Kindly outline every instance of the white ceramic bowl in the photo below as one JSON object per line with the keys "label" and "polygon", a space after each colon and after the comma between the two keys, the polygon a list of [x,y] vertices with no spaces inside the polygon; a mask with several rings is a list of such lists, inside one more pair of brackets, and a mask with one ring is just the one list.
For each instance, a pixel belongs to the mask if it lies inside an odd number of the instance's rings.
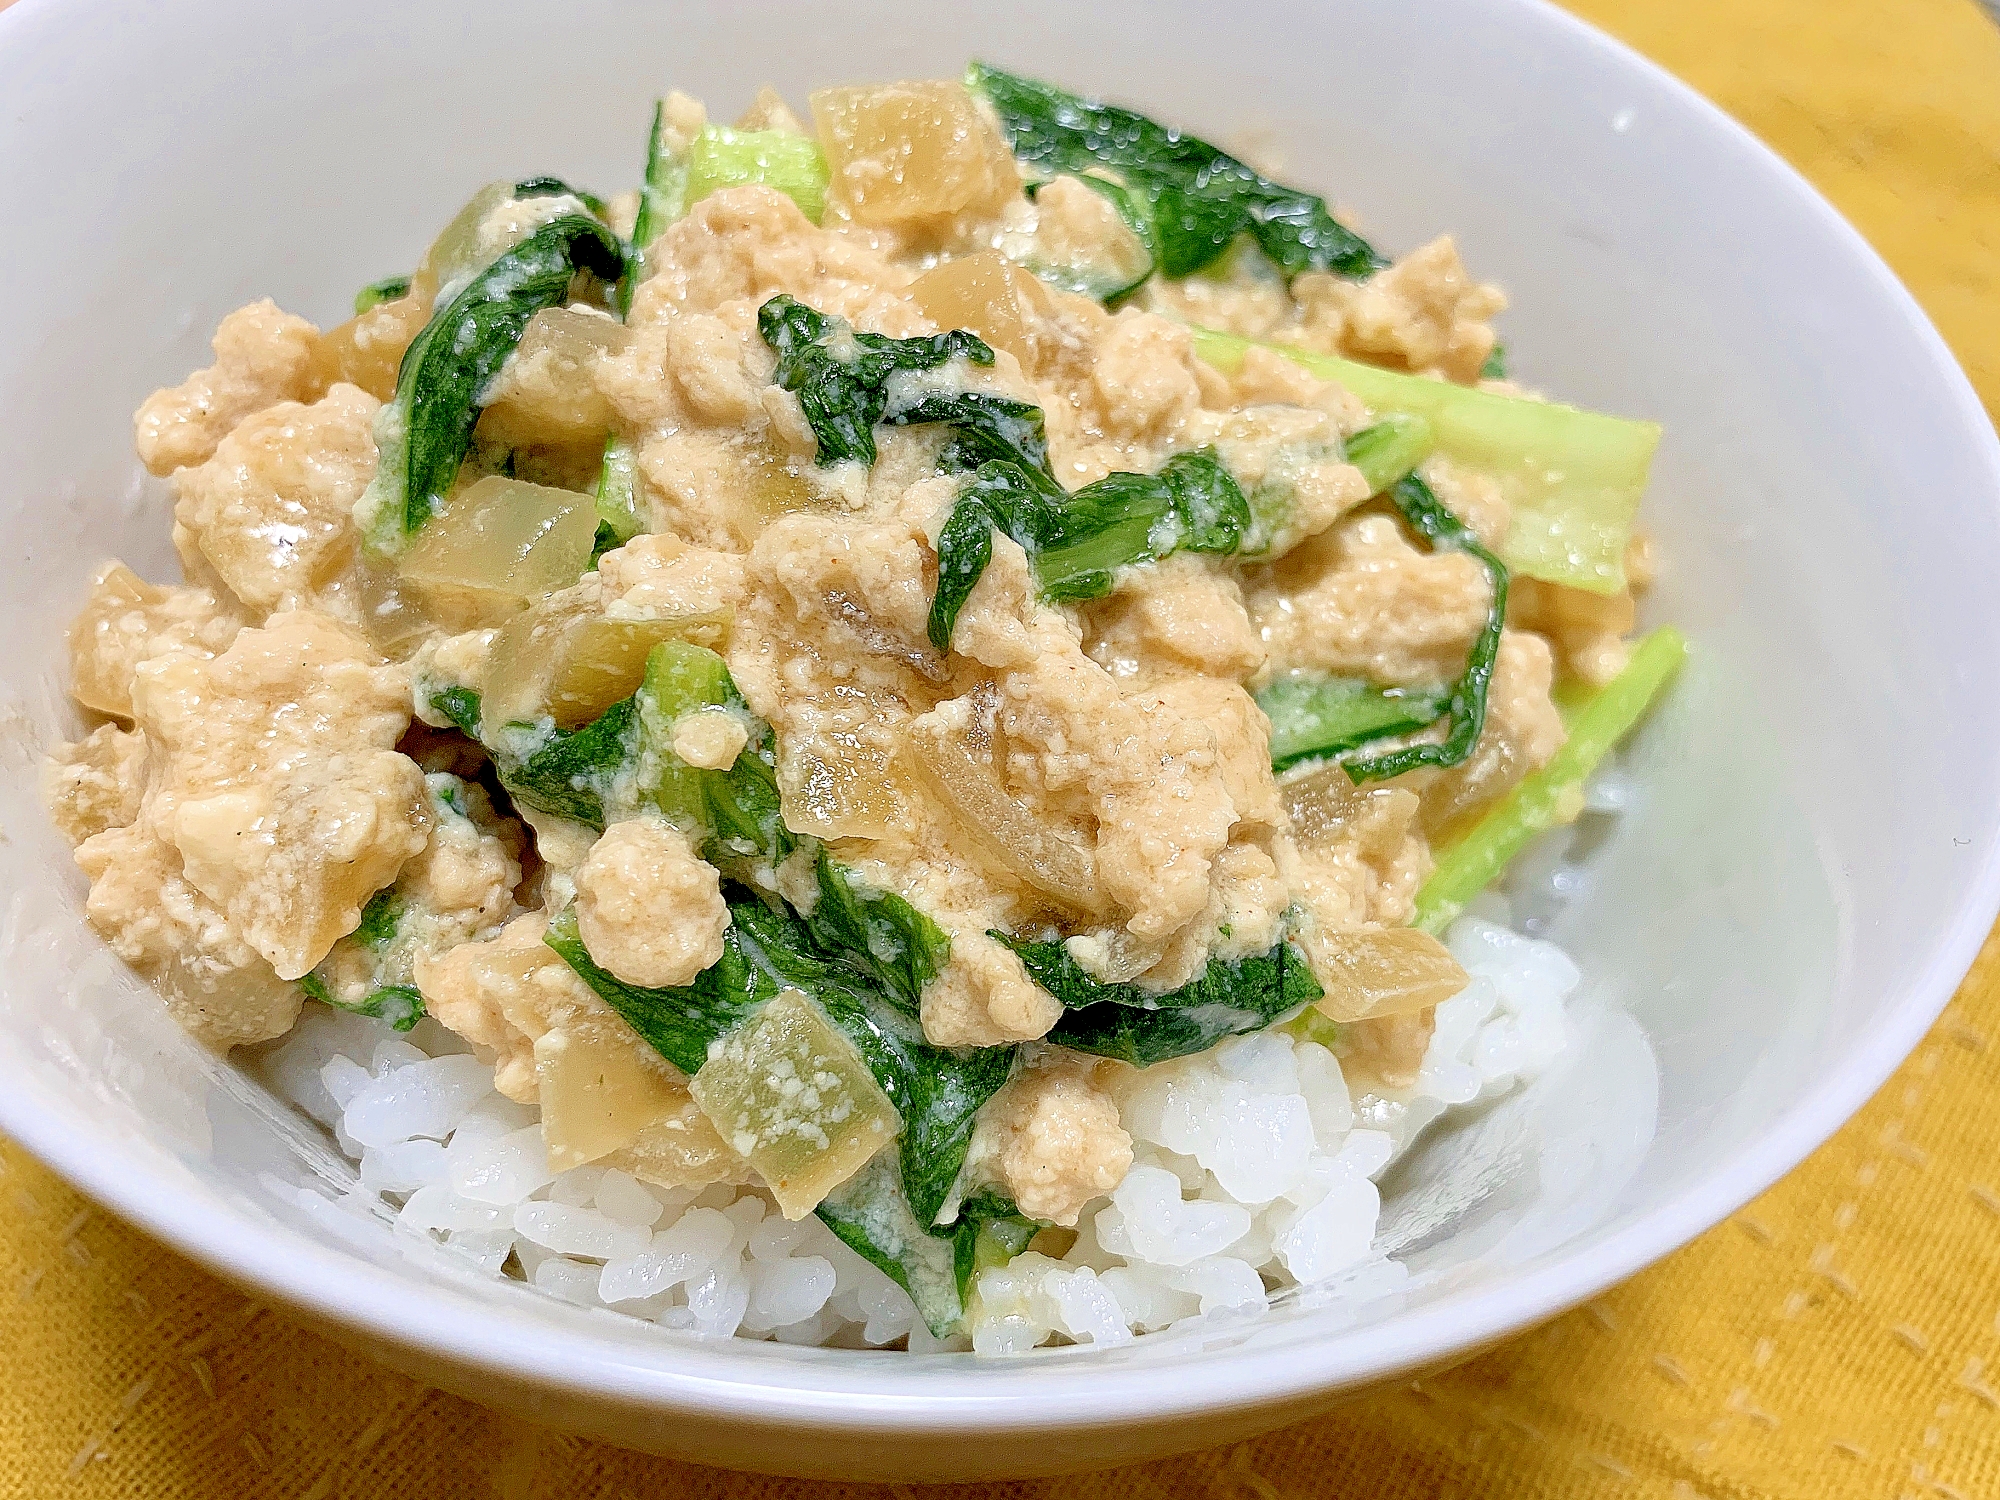
{"label": "white ceramic bowl", "polygon": [[[4,736],[0,1125],[97,1199],[187,1254],[422,1379],[585,1433],[725,1464],[852,1477],[968,1478],[1107,1464],[1235,1438],[1468,1352],[1588,1297],[1711,1225],[1803,1157],[1874,1090],[1937,1014],[1995,913],[2000,712],[1989,686],[2000,651],[2000,447],[1951,356],[1891,274],[1824,202],[1744,132],[1644,61],[1537,0],[1263,0],[1222,10],[1188,0],[805,5],[506,0],[458,8],[368,0],[305,8],[239,0],[25,0],[0,18],[0,286],[0,384]],[[61,629],[102,556],[169,577],[165,495],[131,461],[128,416],[145,393],[199,365],[218,317],[258,295],[331,324],[357,284],[410,263],[441,219],[481,180],[546,171],[609,187],[636,177],[648,99],[676,83],[733,112],[767,79],[797,101],[816,82],[954,73],[972,53],[1134,100],[1211,135],[1268,127],[1299,180],[1333,190],[1384,246],[1403,251],[1445,227],[1516,302],[1504,326],[1522,376],[1586,405],[1663,419],[1668,432],[1646,514],[1668,562],[1651,609],[1695,638],[1699,658],[1634,754],[1643,794],[1557,932],[1591,976],[1590,1007],[1629,1011],[1658,1056],[1658,1099],[1573,1076],[1574,1120],[1552,1123],[1542,1187],[1559,1209],[1530,1239],[1459,1236],[1418,1291],[1354,1314],[1294,1308],[1212,1338],[992,1362],[700,1342],[409,1259],[384,1236],[342,1234],[300,1208],[296,1186],[335,1166],[316,1135],[185,1041],[80,922],[81,883],[35,803],[31,757],[75,723],[60,694]],[[1639,1031],[1605,1019],[1598,1043],[1633,1054]]]}

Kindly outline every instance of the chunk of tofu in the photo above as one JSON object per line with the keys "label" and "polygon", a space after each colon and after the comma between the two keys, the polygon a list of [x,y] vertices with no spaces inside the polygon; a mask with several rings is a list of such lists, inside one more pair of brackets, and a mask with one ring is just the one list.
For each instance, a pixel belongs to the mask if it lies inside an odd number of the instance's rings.
{"label": "chunk of tofu", "polygon": [[454,496],[442,512],[427,522],[399,563],[403,579],[418,591],[430,613],[460,629],[499,624],[535,601],[575,584],[589,562],[596,529],[595,506],[589,495],[488,475]]}
{"label": "chunk of tofu", "polygon": [[242,603],[262,614],[290,603],[308,602],[352,563],[358,544],[352,510],[374,474],[377,454],[371,426],[379,401],[356,387],[341,384],[311,406],[282,402],[246,419],[220,443],[209,461],[177,472],[175,518],[202,557]]}
{"label": "chunk of tofu", "polygon": [[787,1219],[801,1219],[896,1136],[901,1125],[896,1111],[853,1046],[802,991],[786,989],[753,1018],[715,1043],[691,1086],[694,1096],[724,1140],[759,1172]]}
{"label": "chunk of tofu", "polygon": [[89,599],[68,630],[67,638],[71,659],[71,697],[88,709],[129,720],[133,716],[132,687],[137,664],[168,652],[210,656],[224,650],[242,624],[240,618],[220,608],[215,597],[204,589],[147,584],[120,561],[106,564],[94,579]]}
{"label": "chunk of tofu", "polygon": [[267,628],[243,630],[221,657],[172,654],[143,664],[134,688],[135,722],[164,756],[145,814],[180,855],[187,882],[219,908],[231,927],[287,981],[305,974],[358,922],[363,904],[426,845],[430,822],[423,771],[392,748],[410,723],[408,675],[383,664],[359,637],[331,617],[308,610],[275,615]]}
{"label": "chunk of tofu", "polygon": [[809,103],[831,171],[832,185],[860,224],[893,225],[968,212],[995,212],[1020,189],[1012,154],[998,130],[980,112],[962,85],[955,81],[909,81],[875,85],[831,88],[813,93]]}

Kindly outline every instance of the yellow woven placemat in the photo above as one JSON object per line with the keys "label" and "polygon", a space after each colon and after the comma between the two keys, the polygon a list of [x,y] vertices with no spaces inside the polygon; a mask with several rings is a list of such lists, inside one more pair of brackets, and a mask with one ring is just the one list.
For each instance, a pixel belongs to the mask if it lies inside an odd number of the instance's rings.
{"label": "yellow woven placemat", "polygon": [[[1454,1371],[1310,1424],[1191,1458],[1091,1477],[988,1487],[993,1495],[1084,1500],[1517,1497],[1750,1500],[2000,1496],[2000,1016],[2000,937],[1995,938],[1937,1029],[1880,1095],[1831,1143],[1751,1208],[1596,1303]],[[14,1146],[0,1142],[0,1497],[364,1500],[595,1497],[857,1497],[874,1490],[744,1477],[657,1460],[535,1430],[383,1371],[257,1307],[84,1202]],[[2000,36],[1972,0],[1580,0],[1577,8],[1701,87],[1794,162],[1852,217],[1916,292],[1978,382],[1989,411],[2000,411]]]}

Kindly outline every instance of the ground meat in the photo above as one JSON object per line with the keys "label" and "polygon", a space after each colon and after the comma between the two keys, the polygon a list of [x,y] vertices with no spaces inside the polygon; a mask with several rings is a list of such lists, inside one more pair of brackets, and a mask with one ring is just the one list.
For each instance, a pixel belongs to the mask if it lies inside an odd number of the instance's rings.
{"label": "ground meat", "polygon": [[922,535],[906,522],[856,523],[816,514],[797,514],[773,522],[750,553],[746,595],[728,651],[731,670],[750,707],[773,725],[778,737],[778,779],[789,827],[822,837],[880,836],[902,821],[907,779],[891,767],[909,719],[941,696],[943,667],[925,636],[932,562]]}
{"label": "ground meat", "polygon": [[1521,629],[1537,633],[1548,640],[1563,671],[1596,688],[1608,684],[1627,664],[1631,651],[1624,638],[1636,625],[1636,604],[1630,588],[1611,594],[1599,594],[1522,576],[1510,581],[1509,622]]}
{"label": "ground meat", "polygon": [[1155,566],[1124,570],[1113,595],[1087,613],[1086,653],[1120,681],[1139,685],[1192,670],[1218,678],[1247,679],[1264,666],[1265,648],[1244,607],[1242,592],[1237,580],[1200,556],[1176,555]]}
{"label": "ground meat", "polygon": [[1394,517],[1372,513],[1354,517],[1294,553],[1247,589],[1249,608],[1276,671],[1301,669],[1364,678],[1386,685],[1421,686],[1452,682],[1464,671],[1466,655],[1490,608],[1491,587],[1483,566],[1463,552],[1430,553],[1411,543]]}
{"label": "ground meat", "polygon": [[1201,388],[1196,376],[1190,336],[1184,326],[1132,308],[1117,315],[1099,341],[1088,391],[1097,428],[1115,437],[1142,438],[1168,435],[1200,404]]}
{"label": "ground meat", "polygon": [[604,1006],[570,968],[542,940],[547,924],[547,914],[536,912],[514,919],[494,939],[463,943],[440,955],[419,957],[414,977],[430,1014],[467,1041],[496,1054],[495,1088],[513,1100],[531,1103],[536,1099],[534,1040],[549,1029],[550,1017]]}
{"label": "ground meat", "polygon": [[1370,1018],[1343,1026],[1340,1051],[1345,1068],[1356,1078],[1356,1092],[1361,1093],[1370,1078],[1392,1089],[1405,1089],[1415,1084],[1435,1028],[1435,1007],[1409,1014]]}
{"label": "ground meat", "polygon": [[1385,271],[1361,283],[1317,272],[1296,278],[1291,289],[1300,307],[1300,341],[1311,347],[1347,353],[1462,382],[1475,381],[1496,340],[1489,321],[1507,306],[1497,287],[1475,282],[1464,268],[1451,236],[1443,236],[1412,252]]}
{"label": "ground meat", "polygon": [[685,714],[674,722],[669,741],[674,754],[688,765],[705,770],[728,771],[748,742],[749,732],[740,711],[724,708],[708,708]]}
{"label": "ground meat", "polygon": [[996,723],[1005,747],[1001,762],[1008,791],[1055,823],[1083,814],[1094,820],[1098,882],[1139,942],[1161,944],[1207,906],[1211,858],[1224,846],[1237,814],[1228,794],[1214,730],[1181,714],[1156,694],[1127,697],[1109,673],[1082,654],[1076,626],[1037,600],[1024,552],[1009,540],[996,537],[991,561],[962,611],[953,642],[960,651],[995,670]]}
{"label": "ground meat", "polygon": [[371,424],[380,402],[354,386],[340,385],[311,407],[285,401],[247,418],[219,443],[212,457],[175,475],[177,529],[242,603],[259,614],[310,603],[353,562],[358,540],[352,517],[354,506],[372,477],[377,459]]}
{"label": "ground meat", "polygon": [[899,292],[912,278],[861,241],[815,227],[786,195],[760,185],[721,190],[699,201],[648,250],[649,276],[636,293],[629,321],[637,327],[689,312],[715,313],[747,330],[752,325],[756,306],[782,291],[818,309],[842,316],[864,329],[902,337],[924,331],[924,318]]}
{"label": "ground meat", "polygon": [[743,600],[745,560],[740,554],[689,546],[672,534],[649,534],[636,537],[622,547],[604,554],[599,563],[603,602],[608,612],[618,617],[668,619],[708,617],[727,622]]}
{"label": "ground meat", "polygon": [[192,375],[181,385],[156,392],[142,404],[135,420],[135,441],[140,459],[153,474],[161,475],[206,461],[229,432],[247,416],[281,401],[308,401],[313,394],[313,369],[318,330],[308,321],[283,313],[267,298],[232,313],[222,321],[212,342],[216,364]]}
{"label": "ground meat", "polygon": [[660,821],[633,819],[611,825],[594,845],[575,875],[577,924],[583,943],[596,962],[624,982],[648,988],[685,985],[721,957],[730,915],[721,895],[717,870],[699,858],[686,834]]}
{"label": "ground meat", "polygon": [[188,881],[226,914],[231,926],[286,979],[307,973],[358,920],[362,905],[426,844],[429,820],[421,769],[391,748],[410,723],[409,686],[402,670],[384,666],[360,638],[326,615],[302,610],[274,616],[268,627],[243,631],[221,657],[172,654],[143,663],[134,686],[134,717],[163,756],[158,781],[147,797],[147,817],[180,852]]}
{"label": "ground meat", "polygon": [[975,927],[963,926],[951,932],[951,959],[945,969],[922,994],[922,1020],[926,1039],[938,1047],[989,1046],[1041,1038],[1061,1016],[1061,1004],[1029,978],[1019,956]]}
{"label": "ground meat", "polygon": [[967,1164],[970,1176],[990,1175],[1028,1216],[1067,1227],[1075,1224],[1083,1206],[1115,1188],[1132,1163],[1132,1141],[1122,1126],[1115,1101],[1091,1081],[1095,1063],[1076,1054],[1048,1051],[1014,1076],[980,1111]]}
{"label": "ground meat", "polygon": [[1290,774],[1280,788],[1291,826],[1291,836],[1275,841],[1274,851],[1289,887],[1296,893],[1302,920],[1299,937],[1310,955],[1319,933],[1374,923],[1398,925],[1409,921],[1417,889],[1433,865],[1418,817],[1421,803],[1416,792],[1402,785],[1370,784],[1357,788],[1337,766]]}

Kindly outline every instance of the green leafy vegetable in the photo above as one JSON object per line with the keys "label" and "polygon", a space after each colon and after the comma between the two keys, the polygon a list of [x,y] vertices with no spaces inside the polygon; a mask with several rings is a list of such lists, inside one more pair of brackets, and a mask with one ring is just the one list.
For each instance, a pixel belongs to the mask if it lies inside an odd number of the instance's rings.
{"label": "green leafy vegetable", "polygon": [[481,713],[481,696],[477,691],[461,685],[452,685],[433,692],[429,699],[430,706],[446,718],[463,733],[475,739],[479,737]]}
{"label": "green leafy vegetable", "polygon": [[378,950],[392,939],[404,910],[404,901],[393,885],[377,892],[363,908],[358,925],[351,935],[355,941],[372,950]]}
{"label": "green leafy vegetable", "polygon": [[1060,496],[1063,492],[1050,471],[1044,415],[1039,407],[1007,397],[975,391],[949,394],[931,393],[903,405],[891,405],[879,419],[893,425],[943,424],[953,428],[952,439],[938,461],[942,472],[974,468],[990,460],[1016,463],[1049,495]]}
{"label": "green leafy vegetable", "polygon": [[953,1237],[955,1281],[961,1301],[967,1297],[973,1276],[981,1269],[1002,1264],[1023,1252],[1042,1226],[1021,1214],[1013,1201],[990,1187],[966,1198],[961,1203]]}
{"label": "green leafy vegetable", "polygon": [[586,270],[614,283],[626,266],[622,243],[599,220],[582,214],[567,213],[541,226],[479,272],[421,331],[402,359],[395,397],[377,421],[379,461],[365,498],[371,543],[381,550],[394,551],[446,504],[479,416],[479,399],[517,345],[534,313],[563,304],[576,273]]}
{"label": "green leafy vegetable", "polygon": [[983,463],[961,492],[938,538],[939,579],[926,626],[932,645],[946,651],[960,610],[991,558],[992,534],[997,529],[1027,550],[1044,594],[1066,602],[1100,597],[1110,591],[1116,568],[1155,561],[1179,549],[1224,554],[1236,551],[1252,525],[1249,504],[1242,491],[1209,449],[1173,455],[1156,475],[1114,473],[1071,494],[1019,463]]}
{"label": "green leafy vegetable", "polygon": [[593,547],[597,555],[623,544],[642,530],[636,503],[636,451],[633,445],[613,434],[606,439],[598,478],[593,490],[600,536],[610,545]]}
{"label": "green leafy vegetable", "polygon": [[519,181],[514,186],[513,193],[516,198],[552,196],[571,196],[583,203],[590,212],[601,220],[607,215],[607,204],[601,197],[574,187],[558,177],[544,175]]}
{"label": "green leafy vegetable", "polygon": [[1421,417],[1405,414],[1390,414],[1348,437],[1343,444],[1345,460],[1360,471],[1369,485],[1370,495],[1381,494],[1418,467],[1435,447],[1435,435],[1429,423]]}
{"label": "green leafy vegetable", "polygon": [[878,1083],[902,1116],[901,1154],[903,1183],[919,1221],[931,1227],[947,1201],[962,1166],[978,1108],[1004,1083],[1013,1065],[1015,1049],[1005,1046],[953,1051],[927,1044],[917,1020],[888,1002],[871,983],[872,976],[852,951],[823,948],[807,922],[755,901],[731,904],[732,922],[746,946],[781,985],[799,987],[818,1001],[830,1020],[857,1047]]}
{"label": "green leafy vegetable", "polygon": [[686,211],[687,167],[684,153],[669,136],[665,115],[665,101],[656,101],[649,131],[647,159],[632,239],[636,250],[642,255],[662,231]]}
{"label": "green leafy vegetable", "polygon": [[1451,700],[1448,691],[1380,687],[1364,681],[1338,678],[1290,677],[1277,679],[1257,694],[1257,702],[1271,722],[1270,752],[1274,770],[1281,771],[1301,761],[1334,756],[1377,739],[1411,733],[1428,726],[1446,712]]}
{"label": "green leafy vegetable", "polygon": [[604,803],[612,783],[636,751],[638,710],[632,698],[614,704],[595,720],[575,731],[550,728],[545,739],[532,753],[517,761],[496,753],[501,781],[511,795],[535,808],[598,827],[605,826]]}
{"label": "green leafy vegetable", "polygon": [[[955,1233],[936,1224],[962,1170],[977,1111],[1008,1078],[1015,1049],[1002,1047],[955,1052],[928,1045],[916,1020],[896,1009],[873,989],[873,960],[850,949],[825,947],[808,923],[732,887],[724,958],[686,987],[650,990],[625,984],[593,963],[577,935],[572,912],[553,921],[545,941],[654,1048],[691,1075],[706,1061],[709,1045],[786,987],[805,991],[855,1047],[903,1120],[894,1181],[910,1226],[921,1226],[927,1238]],[[936,1256],[931,1247],[901,1244],[878,1225],[867,1245],[855,1245],[900,1279],[911,1274],[910,1257]],[[852,1199],[843,1189],[822,1216],[847,1238],[862,1215],[858,1208],[842,1216],[838,1204]],[[877,1200],[868,1212],[896,1217]],[[953,1264],[952,1248],[944,1246],[942,1264]],[[874,1195],[888,1191],[879,1180]],[[885,1261],[905,1266],[900,1274]]]}
{"label": "green leafy vegetable", "polygon": [[1624,671],[1569,718],[1567,741],[1543,767],[1526,777],[1494,805],[1459,843],[1444,854],[1418,894],[1413,925],[1440,934],[1531,840],[1580,810],[1583,785],[1612,748],[1632,730],[1684,662],[1688,648],[1685,638],[1672,627],[1659,627],[1637,644]]}
{"label": "green leafy vegetable", "polygon": [[1506,346],[1497,340],[1482,364],[1480,375],[1481,380],[1503,380],[1508,378],[1508,362]]}
{"label": "green leafy vegetable", "polygon": [[[643,795],[679,826],[703,839],[703,856],[727,869],[734,858],[765,859],[775,866],[791,853],[797,842],[782,821],[771,733],[767,725],[750,713],[719,654],[681,640],[657,644],[649,655],[645,678],[636,697],[646,748]],[[672,750],[673,726],[684,715],[713,707],[735,712],[750,730],[750,738],[728,770],[718,771],[689,766]]]}
{"label": "green leafy vegetable", "polygon": [[841,319],[829,317],[782,293],[763,304],[757,317],[760,334],[778,356],[774,382],[796,395],[817,442],[817,463],[826,467],[849,459],[872,465],[878,455],[872,428],[885,417],[889,377],[898,370],[921,371],[935,369],[958,357],[988,367],[995,361],[992,349],[965,329],[907,340],[854,331]]}
{"label": "green leafy vegetable", "polygon": [[361,288],[355,295],[353,306],[354,313],[358,316],[383,303],[401,298],[408,294],[411,284],[411,277],[407,275],[398,275],[384,278]]}
{"label": "green leafy vegetable", "polygon": [[818,142],[810,136],[782,130],[743,130],[711,125],[704,127],[689,145],[686,158],[686,204],[691,205],[712,193],[732,186],[763,184],[790,197],[807,218],[818,224],[823,214],[830,173]]}
{"label": "green leafy vegetable", "polygon": [[831,1193],[816,1209],[816,1214],[840,1239],[907,1290],[929,1330],[940,1338],[959,1330],[964,1319],[964,1297],[958,1271],[960,1252],[957,1237],[939,1238],[917,1219],[902,1185],[899,1154],[886,1149]]}
{"label": "green leafy vegetable", "polygon": [[1288,276],[1313,269],[1364,278],[1386,264],[1366,242],[1332,218],[1320,197],[1273,182],[1217,148],[1135,112],[1088,99],[976,62],[967,70],[967,87],[990,102],[1018,158],[1045,173],[1087,176],[1094,170],[1110,171],[1147,206],[1164,276],[1184,276],[1218,261],[1238,235],[1247,233]]}
{"label": "green leafy vegetable", "polygon": [[1491,591],[1487,618],[1469,652],[1465,670],[1450,691],[1446,713],[1447,731],[1442,740],[1408,745],[1378,756],[1342,761],[1353,782],[1390,778],[1420,767],[1449,768],[1463,763],[1471,754],[1484,727],[1489,692],[1505,619],[1508,584],[1507,568],[1439,501],[1421,477],[1410,473],[1385,492],[1409,526],[1425,539],[1433,551],[1458,550],[1470,554],[1487,570]]}
{"label": "green leafy vegetable", "polygon": [[336,1009],[385,1021],[397,1032],[409,1032],[425,1016],[426,1010],[421,994],[413,985],[382,986],[374,990],[362,1001],[350,1004],[336,999],[325,984],[316,974],[309,973],[299,979],[298,984],[309,998]]}
{"label": "green leafy vegetable", "polygon": [[950,939],[943,929],[892,892],[876,890],[835,862],[821,845],[816,864],[818,899],[806,923],[817,943],[874,982],[886,998],[907,1016],[919,1017],[923,987],[942,970],[949,957]]}
{"label": "green leafy vegetable", "polygon": [[1238,550],[1251,521],[1247,498],[1210,449],[1172,455],[1155,475],[1115,472],[1073,493],[1047,517],[1046,529],[1030,550],[1041,589],[1048,598],[1064,601],[1091,599],[1110,593],[1116,568],[1156,561],[1178,550],[1227,555]]}
{"label": "green leafy vegetable", "polygon": [[1226,1037],[1260,1029],[1321,997],[1323,992],[1302,955],[1285,939],[1265,953],[1234,961],[1211,959],[1202,973],[1181,988],[1156,995],[1131,985],[1102,982],[1085,972],[1061,941],[1025,941],[996,930],[988,935],[1016,951],[1032,978],[1062,1004],[1066,1012],[1044,1040],[1054,1044],[1144,1066],[1204,1051]]}
{"label": "green leafy vegetable", "polygon": [[[1598,593],[1617,593],[1625,587],[1624,553],[1662,429],[1656,423],[1633,421],[1556,404],[1472,388],[1279,345],[1267,346],[1322,379],[1338,382],[1379,414],[1402,413],[1424,417],[1433,425],[1438,453],[1495,480],[1510,504],[1511,526],[1497,553],[1509,568],[1521,574]],[[1220,369],[1236,369],[1253,340],[1195,327],[1195,352]]]}
{"label": "green leafy vegetable", "polygon": [[567,908],[551,921],[543,940],[654,1050],[691,1077],[706,1061],[710,1043],[740,1024],[777,993],[782,985],[751,959],[736,926],[724,931],[724,956],[687,986],[647,988],[627,984],[594,963],[578,935],[574,908]]}

